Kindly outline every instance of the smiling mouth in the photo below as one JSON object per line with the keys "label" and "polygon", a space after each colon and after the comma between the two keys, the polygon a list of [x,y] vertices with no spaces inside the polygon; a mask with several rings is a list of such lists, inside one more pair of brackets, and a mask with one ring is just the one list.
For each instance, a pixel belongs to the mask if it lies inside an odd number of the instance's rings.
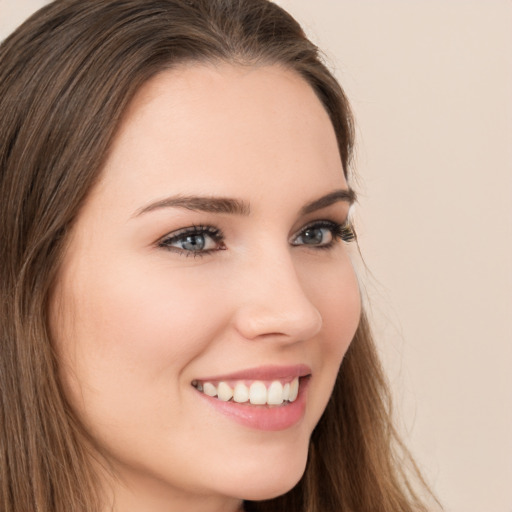
{"label": "smiling mouth", "polygon": [[256,380],[249,382],[245,381],[229,382],[223,381],[215,382],[194,380],[191,385],[200,392],[210,397],[215,398],[223,402],[234,402],[242,404],[277,406],[282,406],[294,402],[297,398],[299,391],[301,377],[295,377],[290,380],[276,380],[268,381]]}

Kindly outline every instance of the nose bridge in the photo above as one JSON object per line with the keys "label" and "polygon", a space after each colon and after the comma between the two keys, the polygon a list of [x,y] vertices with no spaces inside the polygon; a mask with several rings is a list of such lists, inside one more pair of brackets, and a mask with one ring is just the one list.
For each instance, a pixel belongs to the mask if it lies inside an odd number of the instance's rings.
{"label": "nose bridge", "polygon": [[295,341],[308,339],[312,337],[322,328],[322,318],[320,313],[308,296],[298,275],[289,246],[274,247],[270,250],[262,250],[245,261],[236,318],[236,326],[239,332],[247,339],[254,339],[260,336],[267,336],[272,335],[284,340]]}

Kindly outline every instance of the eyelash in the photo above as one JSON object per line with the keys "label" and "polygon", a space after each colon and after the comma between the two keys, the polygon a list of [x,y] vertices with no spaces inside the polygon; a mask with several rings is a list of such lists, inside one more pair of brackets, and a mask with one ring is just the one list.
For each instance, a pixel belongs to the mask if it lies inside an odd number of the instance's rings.
{"label": "eyelash", "polygon": [[[202,225],[196,225],[178,231],[166,236],[158,242],[157,246],[187,257],[201,257],[226,248],[223,242],[224,238],[223,232],[219,229],[212,226]],[[291,242],[295,246],[305,246],[315,250],[329,250],[340,241],[350,243],[356,239],[356,234],[349,220],[342,224],[328,220],[319,220],[311,223],[303,227],[299,233],[294,236],[293,240],[303,237],[308,230],[329,229],[333,240],[321,245]],[[188,250],[171,245],[180,242],[185,242],[187,237],[192,237],[199,235],[208,235],[218,246],[213,249]]]}
{"label": "eyelash", "polygon": [[[157,245],[160,247],[187,257],[200,257],[211,253],[217,251],[226,249],[223,243],[224,235],[221,230],[212,226],[196,225],[186,228],[185,228],[164,237]],[[208,235],[216,244],[220,245],[219,248],[196,251],[187,250],[172,246],[172,244],[183,241],[188,237],[196,236],[198,235]]]}
{"label": "eyelash", "polygon": [[[318,250],[327,250],[332,248],[340,240],[346,243],[350,243],[356,239],[355,231],[352,225],[348,220],[342,224],[328,220],[322,220],[318,221],[315,221],[303,227],[299,233],[295,238],[302,236],[309,230],[316,229],[329,229],[333,239],[328,243],[321,245],[311,245],[311,248]],[[294,245],[307,245],[307,244],[291,244]]]}

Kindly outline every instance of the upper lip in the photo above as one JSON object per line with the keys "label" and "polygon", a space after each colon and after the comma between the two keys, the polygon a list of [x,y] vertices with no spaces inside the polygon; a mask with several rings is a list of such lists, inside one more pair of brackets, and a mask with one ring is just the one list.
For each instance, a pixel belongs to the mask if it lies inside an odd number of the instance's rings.
{"label": "upper lip", "polygon": [[309,366],[302,364],[297,364],[295,365],[281,365],[283,366],[274,365],[260,366],[242,370],[227,374],[199,378],[198,380],[203,382],[208,381],[248,380],[274,380],[290,378],[301,377],[311,374],[311,369]]}

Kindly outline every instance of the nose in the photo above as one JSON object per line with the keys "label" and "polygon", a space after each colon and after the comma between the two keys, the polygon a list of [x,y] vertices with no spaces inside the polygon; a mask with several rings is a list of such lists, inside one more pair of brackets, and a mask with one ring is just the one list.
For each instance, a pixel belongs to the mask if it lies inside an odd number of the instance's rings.
{"label": "nose", "polygon": [[307,294],[295,267],[291,256],[286,252],[278,257],[257,258],[246,264],[243,272],[244,278],[237,281],[238,289],[236,295],[238,302],[234,319],[235,328],[245,339],[252,340],[259,338],[270,338],[290,343],[309,339],[315,336],[320,330],[322,326],[322,316]]}

